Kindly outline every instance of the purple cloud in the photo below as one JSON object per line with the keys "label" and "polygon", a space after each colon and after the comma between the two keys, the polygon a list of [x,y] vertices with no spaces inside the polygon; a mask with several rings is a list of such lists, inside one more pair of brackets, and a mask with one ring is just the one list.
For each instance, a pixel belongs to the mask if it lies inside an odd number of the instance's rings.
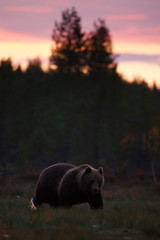
{"label": "purple cloud", "polygon": [[27,6],[12,6],[8,7],[5,7],[4,10],[6,12],[19,13],[17,12],[24,13],[37,13],[35,14],[39,13],[37,14],[41,13],[39,14],[48,13],[54,13],[55,11],[54,9],[48,8],[39,7]]}

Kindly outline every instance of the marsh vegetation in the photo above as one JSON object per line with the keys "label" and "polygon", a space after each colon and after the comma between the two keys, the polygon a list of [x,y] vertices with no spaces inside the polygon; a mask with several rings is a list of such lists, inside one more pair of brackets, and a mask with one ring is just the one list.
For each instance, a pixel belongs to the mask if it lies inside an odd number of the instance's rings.
{"label": "marsh vegetation", "polygon": [[32,240],[37,238],[41,240],[50,239],[48,240],[60,239],[64,240],[73,239],[89,239],[102,240],[106,239],[110,240],[127,239],[132,239],[136,240],[141,239],[149,240],[154,239],[158,239],[160,236],[160,217],[160,196],[158,186],[156,187],[151,184],[130,184],[114,183],[106,184],[103,192],[104,200],[104,209],[99,211],[91,211],[88,205],[84,204],[75,206],[71,209],[62,209],[64,208],[53,209],[46,205],[36,211],[31,211],[29,207],[29,202],[34,190],[35,181],[31,180],[26,182],[26,179],[18,179],[18,181],[10,182],[7,187],[1,188],[0,197],[0,239],[28,239]]}

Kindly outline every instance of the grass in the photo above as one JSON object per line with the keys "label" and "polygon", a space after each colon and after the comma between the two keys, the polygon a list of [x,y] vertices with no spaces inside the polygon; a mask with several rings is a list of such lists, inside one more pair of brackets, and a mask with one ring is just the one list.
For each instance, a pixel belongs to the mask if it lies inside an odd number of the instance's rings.
{"label": "grass", "polygon": [[32,240],[37,238],[39,240],[52,240],[56,239],[67,240],[79,240],[83,239],[102,240],[106,239],[110,240],[127,239],[155,240],[160,238],[160,193],[154,191],[154,187],[150,185],[127,186],[113,184],[106,186],[103,193],[104,197],[104,210],[100,211],[91,211],[88,205],[86,204],[75,206],[71,209],[53,209],[46,205],[35,212],[31,211],[29,207],[29,202],[34,190],[34,182],[30,181],[11,184],[4,188],[1,188],[0,195],[0,239],[27,239]]}

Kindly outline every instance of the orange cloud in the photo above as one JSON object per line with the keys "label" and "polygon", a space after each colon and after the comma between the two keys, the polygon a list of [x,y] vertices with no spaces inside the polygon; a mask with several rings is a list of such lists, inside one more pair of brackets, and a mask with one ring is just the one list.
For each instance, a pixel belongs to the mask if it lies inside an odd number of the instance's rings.
{"label": "orange cloud", "polygon": [[150,55],[157,54],[155,55],[160,54],[160,44],[156,43],[152,43],[138,42],[135,43],[133,40],[133,42],[129,41],[118,41],[118,40],[113,43],[113,52],[118,53],[126,53],[143,54],[152,54]]}
{"label": "orange cloud", "polygon": [[149,63],[136,61],[134,62],[123,62],[118,64],[118,72],[122,73],[127,80],[127,81],[132,82],[135,78],[140,80],[144,79],[147,83],[149,87],[153,87],[154,82],[159,89],[160,89],[160,68],[158,64]]}
{"label": "orange cloud", "polygon": [[1,40],[0,45],[0,49],[1,57],[8,57],[8,56],[12,57],[17,60],[23,58],[30,58],[34,57],[38,55],[42,57],[42,58],[45,57],[45,58],[49,56],[50,54],[51,46],[51,42],[47,40],[40,40],[42,41],[34,42],[20,41],[14,42],[4,41],[3,43]]}

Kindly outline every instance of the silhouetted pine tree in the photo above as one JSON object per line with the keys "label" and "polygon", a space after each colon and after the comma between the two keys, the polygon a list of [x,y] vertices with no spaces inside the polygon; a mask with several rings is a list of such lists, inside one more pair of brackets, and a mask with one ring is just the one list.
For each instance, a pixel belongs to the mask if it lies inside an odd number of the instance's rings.
{"label": "silhouetted pine tree", "polygon": [[50,58],[50,62],[58,67],[58,71],[63,73],[76,72],[80,71],[80,69],[83,64],[82,56],[83,54],[83,38],[84,34],[82,33],[81,26],[81,18],[79,17],[74,7],[70,10],[68,9],[62,12],[62,19],[61,23],[55,22],[55,27],[52,34],[52,39],[56,47],[52,49],[52,53]]}
{"label": "silhouetted pine tree", "polygon": [[89,73],[99,73],[97,74],[104,73],[111,73],[116,70],[116,65],[114,62],[114,58],[115,58],[112,52],[112,43],[110,34],[109,30],[106,25],[104,20],[99,19],[94,25],[94,31],[90,33],[86,41],[87,53],[87,64]]}

